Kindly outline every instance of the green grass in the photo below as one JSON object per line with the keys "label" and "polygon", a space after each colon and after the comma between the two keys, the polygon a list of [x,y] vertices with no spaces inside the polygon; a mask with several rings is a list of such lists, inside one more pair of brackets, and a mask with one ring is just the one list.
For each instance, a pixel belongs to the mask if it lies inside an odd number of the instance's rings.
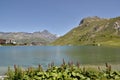
{"label": "green grass", "polygon": [[80,25],[73,29],[63,36],[59,38],[55,41],[52,43],[50,44],[53,45],[83,45],[98,44],[102,44],[104,46],[120,46],[120,34],[119,34],[120,32],[116,33],[116,30],[114,28],[114,23],[117,22],[120,24],[120,17],[116,17],[118,18],[112,18],[108,20],[106,19],[89,18],[86,18],[84,22]]}

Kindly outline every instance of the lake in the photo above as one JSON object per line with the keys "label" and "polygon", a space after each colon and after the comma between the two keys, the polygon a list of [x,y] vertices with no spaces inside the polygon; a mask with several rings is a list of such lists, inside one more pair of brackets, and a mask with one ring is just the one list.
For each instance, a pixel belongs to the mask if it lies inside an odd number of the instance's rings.
{"label": "lake", "polygon": [[13,67],[14,64],[24,67],[28,67],[31,66],[35,67],[39,64],[40,64],[45,68],[47,68],[48,64],[52,62],[56,63],[55,64],[55,65],[59,65],[61,64],[63,59],[67,62],[69,61],[78,62],[82,65],[87,65],[85,64],[94,65],[99,65],[103,64],[107,62],[111,64],[120,64],[120,48],[103,47],[91,46],[1,46],[0,49],[0,74],[2,74],[6,71],[8,66]]}

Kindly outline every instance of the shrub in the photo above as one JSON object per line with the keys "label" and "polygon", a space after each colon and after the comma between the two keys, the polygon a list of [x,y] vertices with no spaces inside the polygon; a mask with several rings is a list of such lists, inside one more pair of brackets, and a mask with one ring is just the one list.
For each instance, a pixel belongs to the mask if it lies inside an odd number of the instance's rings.
{"label": "shrub", "polygon": [[9,77],[5,78],[5,80],[120,80],[120,71],[113,71],[111,70],[111,66],[106,63],[106,68],[105,70],[101,70],[99,66],[98,69],[88,68],[82,67],[81,68],[79,63],[78,62],[75,66],[72,62],[68,62],[68,63],[67,65],[63,59],[63,64],[60,66],[54,66],[54,63],[53,63],[50,65],[49,66],[47,70],[43,70],[40,64],[38,67],[38,68],[29,67],[29,68],[25,70],[20,68],[20,67],[15,65],[14,68],[14,70],[11,70],[9,66],[8,68],[8,72],[5,74]]}

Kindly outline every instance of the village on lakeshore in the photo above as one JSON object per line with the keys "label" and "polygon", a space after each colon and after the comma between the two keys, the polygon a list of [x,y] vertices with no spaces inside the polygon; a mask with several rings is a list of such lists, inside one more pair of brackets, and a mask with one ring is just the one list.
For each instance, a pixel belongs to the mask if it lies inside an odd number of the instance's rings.
{"label": "village on lakeshore", "polygon": [[38,42],[37,44],[37,42],[33,42],[29,44],[27,43],[20,44],[15,41],[16,40],[8,39],[0,39],[0,46],[26,46],[24,45],[28,46],[37,45],[42,45],[44,43],[40,42],[42,43]]}

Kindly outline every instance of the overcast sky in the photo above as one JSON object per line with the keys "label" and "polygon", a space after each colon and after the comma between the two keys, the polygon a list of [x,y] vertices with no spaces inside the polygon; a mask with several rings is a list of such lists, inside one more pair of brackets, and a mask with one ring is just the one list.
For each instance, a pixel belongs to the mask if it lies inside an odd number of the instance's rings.
{"label": "overcast sky", "polygon": [[46,29],[52,33],[60,35],[62,35],[66,33],[70,30],[77,26],[82,18],[90,16],[98,16],[104,18],[108,18],[120,16],[120,0],[0,0],[0,32],[30,32],[41,31],[45,29]]}

